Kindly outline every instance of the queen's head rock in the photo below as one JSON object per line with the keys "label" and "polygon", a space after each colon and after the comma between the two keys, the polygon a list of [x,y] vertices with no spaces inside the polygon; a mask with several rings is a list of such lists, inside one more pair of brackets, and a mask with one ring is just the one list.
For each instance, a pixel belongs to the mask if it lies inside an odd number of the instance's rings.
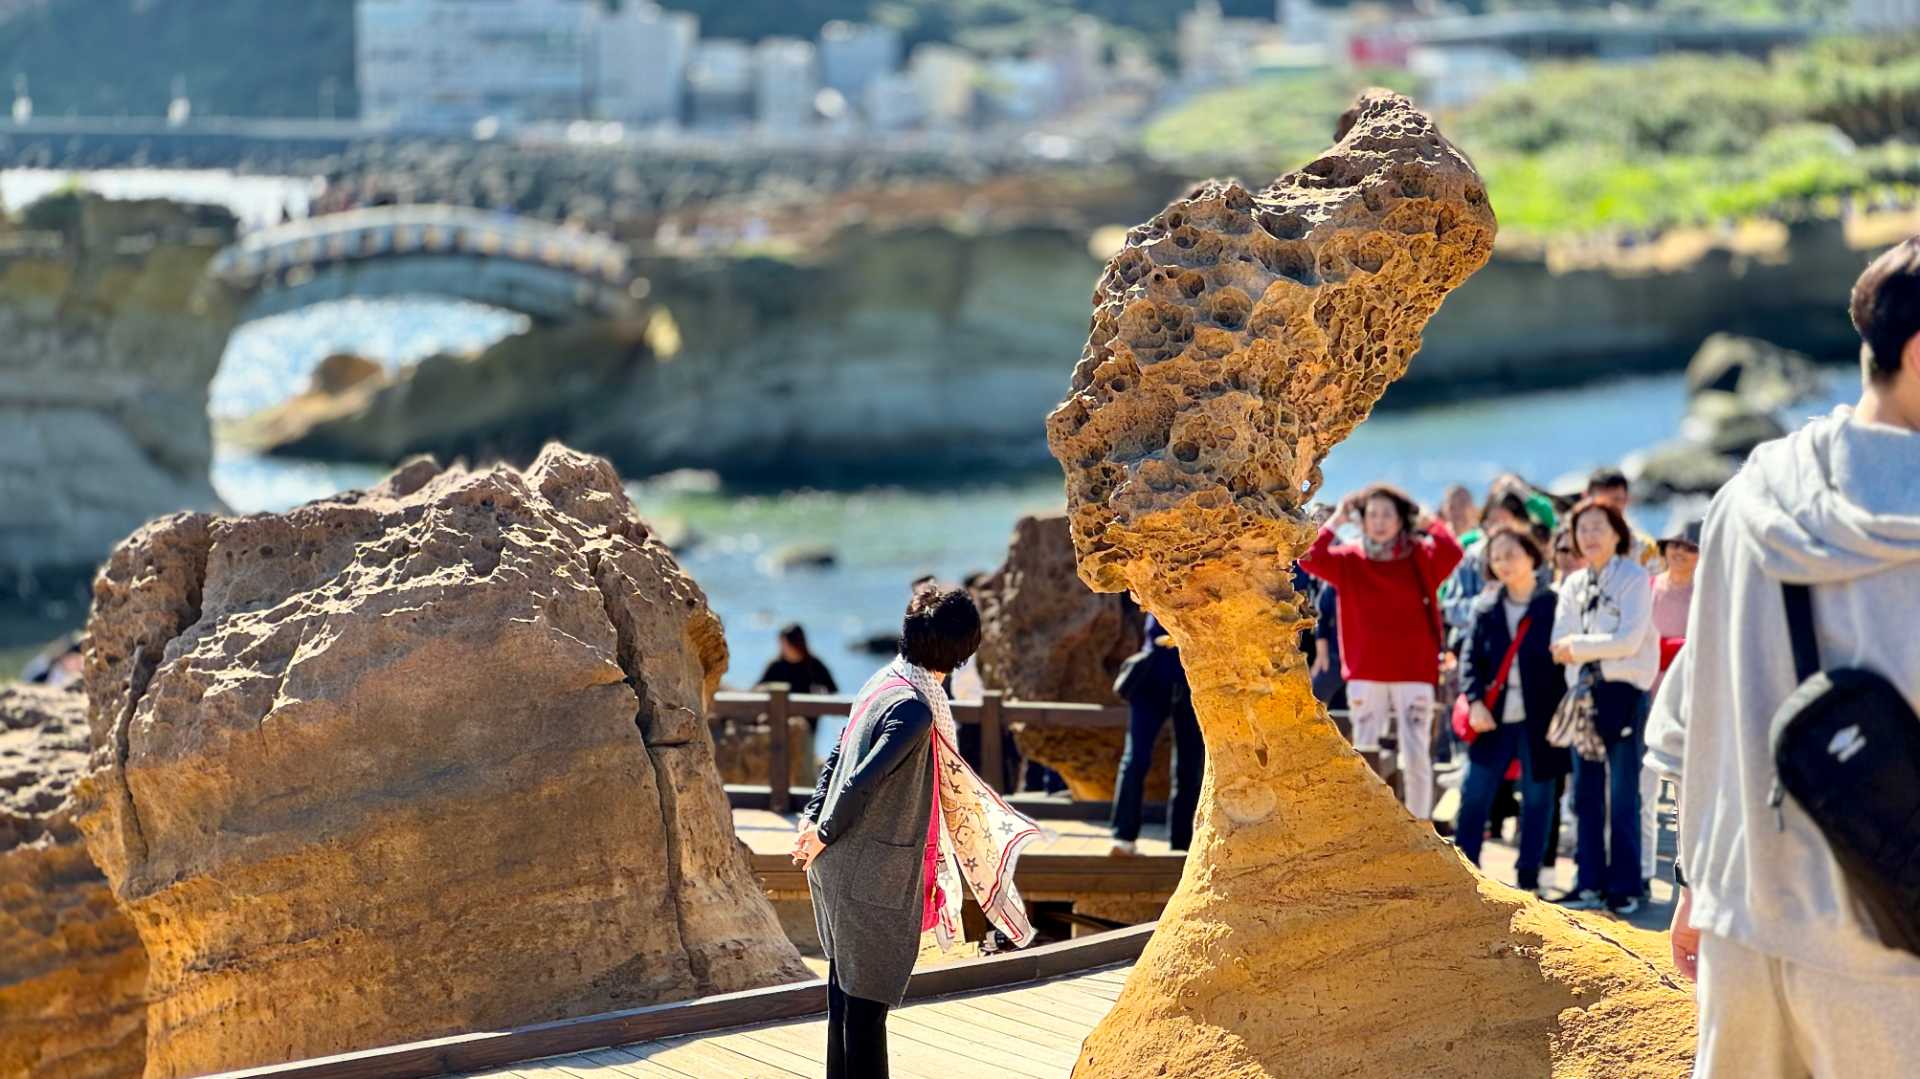
{"label": "queen's head rock", "polygon": [[147,1075],[187,1075],[760,986],[806,977],[739,851],[706,729],[706,705],[728,660],[720,625],[701,592],[639,518],[610,465],[554,444],[526,469],[445,467],[416,458],[378,485],[273,514],[232,517],[186,514],[154,521],[119,546],[96,578],[85,671],[96,751],[81,797],[88,842],[151,955]]}
{"label": "queen's head rock", "polygon": [[1341,118],[1337,145],[1257,192],[1234,182],[1207,181],[1130,233],[1095,285],[1091,331],[1064,401],[1048,419],[1049,444],[1066,471],[1068,505],[1082,576],[1098,591],[1129,590],[1156,612],[1227,590],[1287,595],[1283,570],[1314,535],[1299,509],[1319,490],[1321,461],[1367,414],[1420,348],[1422,328],[1448,293],[1488,260],[1496,223],[1483,185],[1470,164],[1404,96],[1370,90]]}
{"label": "queen's head rock", "polygon": [[1310,1075],[1471,1075],[1484,1079],[1675,1079],[1691,1070],[1693,1007],[1656,940],[1587,922],[1480,876],[1424,822],[1414,821],[1339,735],[1312,694],[1296,632],[1311,615],[1291,584],[1291,568],[1316,533],[1302,508],[1321,486],[1321,462],[1408,367],[1441,300],[1489,259],[1496,223],[1475,169],[1404,96],[1373,90],[1342,117],[1329,151],[1255,193],[1235,183],[1206,182],[1132,233],[1097,285],[1091,333],[1066,399],[1049,419],[1049,444],[1063,466],[1080,575],[1098,591],[1129,590],[1164,623],[1180,648],[1209,755],[1193,845],[1181,882],[1113,1009],[1081,1046],[1075,1079],[1162,1075],[1209,1079]]}

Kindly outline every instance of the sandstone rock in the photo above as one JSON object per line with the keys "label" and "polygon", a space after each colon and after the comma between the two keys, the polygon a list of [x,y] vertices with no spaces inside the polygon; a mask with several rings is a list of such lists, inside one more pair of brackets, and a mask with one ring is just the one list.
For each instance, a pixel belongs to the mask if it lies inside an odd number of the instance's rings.
{"label": "sandstone rock", "polygon": [[378,361],[348,353],[337,353],[325,357],[310,376],[310,391],[315,393],[338,394],[366,383],[384,380],[386,370]]}
{"label": "sandstone rock", "polygon": [[[1141,615],[1123,596],[1096,594],[1077,578],[1072,541],[1065,515],[1026,516],[1016,523],[1005,563],[972,591],[982,614],[983,640],[976,659],[983,682],[1015,699],[1120,705],[1110,687],[1122,661],[1141,646]],[[1058,771],[1077,800],[1111,801],[1124,742],[1124,731],[1042,728],[1014,725],[1015,742],[1022,754]],[[1148,798],[1165,799],[1168,793],[1170,728],[1163,733],[1148,782]]]}
{"label": "sandstone rock", "polygon": [[234,519],[185,514],[151,523],[118,548],[96,582],[86,673],[97,765],[78,791],[90,847],[138,926],[151,958],[147,1075],[160,1079],[765,985],[807,976],[740,854],[706,731],[704,708],[727,662],[721,628],[700,591],[638,519],[610,465],[554,445],[526,471],[442,469],[426,458],[409,462],[378,486],[276,513]]}
{"label": "sandstone rock", "polygon": [[66,690],[17,684],[0,686],[0,1076],[57,1079],[123,1079],[141,1074],[144,1061],[147,957],[134,928],[114,898],[70,818],[69,790],[86,769],[89,745],[86,698],[77,685]]}
{"label": "sandstone rock", "polygon": [[1288,571],[1316,533],[1300,508],[1319,488],[1321,459],[1363,419],[1419,348],[1422,328],[1445,296],[1488,260],[1496,223],[1475,170],[1404,97],[1372,90],[1349,111],[1332,150],[1260,191],[1209,181],[1135,231],[1099,281],[1091,333],[1068,398],[1049,419],[1049,443],[1066,471],[1069,510],[1082,578],[1101,592],[1131,589],[1180,644],[1210,754],[1189,868],[1113,1010],[1084,1043],[1075,1076],[1429,1075],[1435,1071],[1492,1079],[1680,1077],[1690,1070],[1693,1012],[1690,993],[1656,962],[1564,913],[1479,876],[1426,826],[1411,819],[1336,732],[1312,694],[1296,635],[1310,614]]}
{"label": "sandstone rock", "polygon": [[111,201],[88,195],[59,195],[25,208],[17,221],[0,225],[12,238],[0,262],[0,340],[6,341],[0,381],[0,602],[41,593],[81,593],[93,570],[118,540],[150,517],[186,508],[213,509],[220,505],[207,479],[211,453],[206,394],[236,315],[231,296],[204,281],[204,266],[235,233],[235,220],[225,209],[151,201]]}

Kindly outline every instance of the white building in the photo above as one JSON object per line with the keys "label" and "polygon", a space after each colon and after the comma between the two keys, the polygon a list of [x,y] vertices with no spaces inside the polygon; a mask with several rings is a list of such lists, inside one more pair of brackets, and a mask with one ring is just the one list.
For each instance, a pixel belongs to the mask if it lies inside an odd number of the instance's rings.
{"label": "white building", "polygon": [[586,114],[591,21],[595,5],[575,0],[356,0],[356,72],[363,118],[372,123],[409,128],[458,129],[490,116],[506,123],[575,119]]}
{"label": "white building", "polygon": [[1865,30],[1900,30],[1920,27],[1920,0],[1852,0],[1851,12],[1854,27]]}
{"label": "white building", "polygon": [[820,35],[819,56],[820,78],[825,87],[838,91],[849,101],[862,102],[867,85],[880,76],[893,73],[900,67],[901,41],[897,31],[883,26],[835,21],[825,24]]}
{"label": "white building", "polygon": [[695,45],[687,73],[687,88],[693,125],[703,127],[727,127],[748,122],[752,119],[755,87],[752,47],[739,39],[701,39]]}
{"label": "white building", "polygon": [[861,105],[869,126],[875,131],[894,131],[912,127],[920,123],[924,117],[920,99],[913,80],[904,72],[887,72],[868,80],[861,97]]}
{"label": "white building", "polygon": [[1058,110],[1063,102],[1058,70],[1051,64],[1039,59],[1002,57],[988,63],[983,82],[984,93],[999,118],[1015,121],[1030,121],[1044,117]]}
{"label": "white building", "polygon": [[935,126],[956,126],[965,124],[972,116],[976,91],[980,80],[981,66],[972,53],[949,45],[926,43],[915,48],[908,62],[907,73],[928,123]]}
{"label": "white building", "polygon": [[816,51],[812,43],[794,38],[767,38],[756,44],[753,54],[755,113],[759,125],[769,130],[792,130],[811,126],[816,118],[814,100],[819,88]]}
{"label": "white building", "polygon": [[1105,89],[1106,75],[1104,34],[1099,20],[1088,15],[1077,15],[1071,19],[1061,36],[1044,43],[1037,50],[1038,57],[1055,68],[1061,96],[1065,103],[1072,104],[1096,95]]}
{"label": "white building", "polygon": [[684,113],[684,95],[688,68],[698,35],[698,19],[693,13],[663,11],[658,5],[642,0],[626,0],[618,11],[610,12],[597,2],[586,4],[592,13],[593,60],[590,82],[595,117],[639,126],[677,123]]}
{"label": "white building", "polygon": [[1252,42],[1238,20],[1224,19],[1218,0],[1197,0],[1193,10],[1183,14],[1178,21],[1176,45],[1180,81],[1190,86],[1231,84],[1244,81],[1251,72],[1252,62],[1251,50]]}
{"label": "white building", "polygon": [[1501,49],[1481,46],[1413,47],[1408,54],[1408,70],[1421,79],[1424,88],[1420,98],[1421,104],[1444,108],[1463,107],[1504,86],[1525,81],[1530,70],[1526,62]]}

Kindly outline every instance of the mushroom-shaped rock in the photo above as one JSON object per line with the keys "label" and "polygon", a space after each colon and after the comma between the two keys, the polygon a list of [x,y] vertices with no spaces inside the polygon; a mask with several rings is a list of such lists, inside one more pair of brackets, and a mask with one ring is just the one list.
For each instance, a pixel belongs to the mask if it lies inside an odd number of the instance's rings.
{"label": "mushroom-shaped rock", "polygon": [[1260,191],[1209,181],[1131,233],[1098,282],[1091,334],[1067,398],[1049,419],[1049,445],[1063,465],[1080,574],[1097,591],[1129,590],[1166,624],[1181,650],[1210,754],[1195,843],[1181,884],[1113,1010],[1082,1046],[1076,1077],[1215,1077],[1450,1074],[1493,1079],[1678,1077],[1691,1068],[1691,995],[1662,964],[1665,945],[1588,923],[1478,875],[1426,825],[1413,820],[1340,737],[1313,696],[1296,633],[1311,615],[1290,582],[1290,567],[1315,536],[1300,507],[1318,488],[1320,462],[1408,367],[1427,319],[1491,255],[1496,221],[1474,167],[1405,97],[1372,90],[1343,117],[1332,149]]}

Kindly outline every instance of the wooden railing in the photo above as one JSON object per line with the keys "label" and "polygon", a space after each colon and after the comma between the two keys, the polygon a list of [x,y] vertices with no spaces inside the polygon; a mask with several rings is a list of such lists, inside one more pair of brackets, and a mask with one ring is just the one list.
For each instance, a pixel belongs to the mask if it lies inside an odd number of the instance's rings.
{"label": "wooden railing", "polygon": [[[1129,713],[1127,707],[1061,702],[1031,702],[1006,699],[1000,691],[988,690],[980,700],[955,700],[950,703],[956,724],[981,726],[981,776],[994,789],[1004,794],[1003,734],[1010,723],[1058,727],[1126,730]],[[784,814],[793,809],[789,778],[793,753],[788,718],[846,715],[855,698],[839,695],[793,694],[785,684],[773,683],[763,691],[716,693],[712,712],[715,717],[753,720],[765,715],[771,740],[768,764],[769,810]]]}

